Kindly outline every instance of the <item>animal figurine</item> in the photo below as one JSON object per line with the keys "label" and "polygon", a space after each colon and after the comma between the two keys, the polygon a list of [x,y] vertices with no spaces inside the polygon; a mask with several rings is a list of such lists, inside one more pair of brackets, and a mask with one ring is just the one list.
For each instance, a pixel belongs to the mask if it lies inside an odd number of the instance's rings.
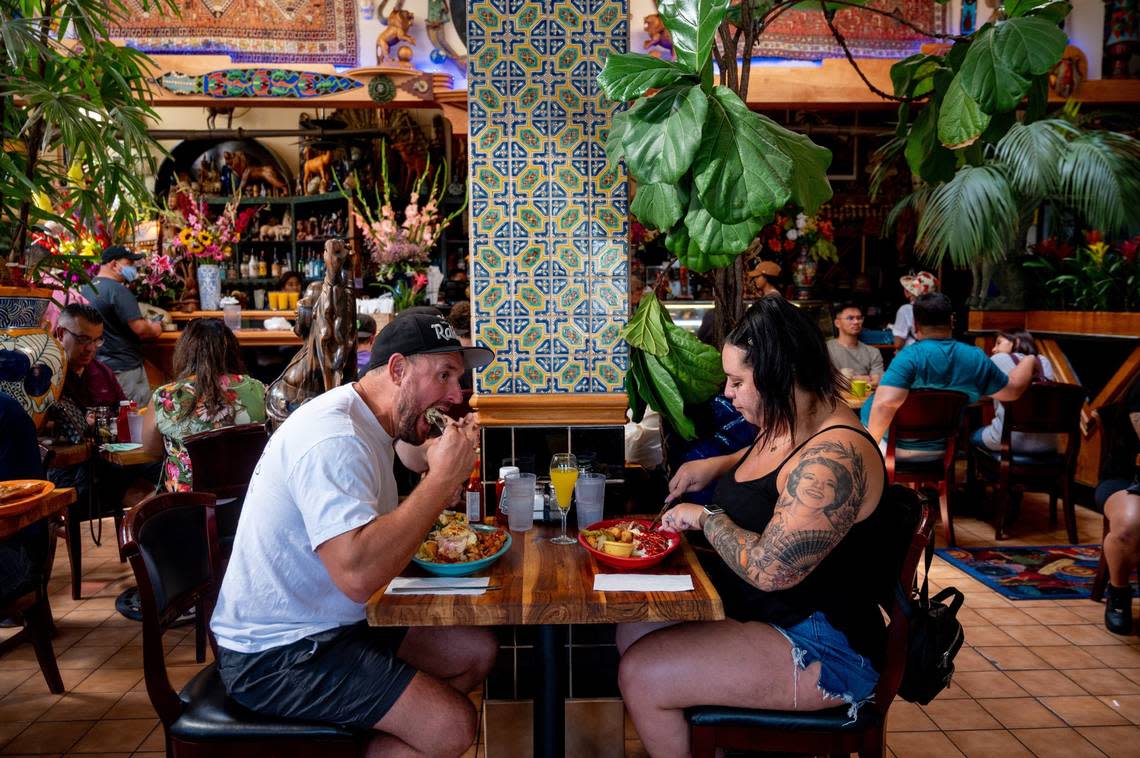
{"label": "animal figurine", "polygon": [[324,249],[325,276],[319,286],[312,283],[299,303],[297,323],[294,330],[305,343],[279,377],[270,385],[266,399],[266,408],[271,424],[276,428],[300,405],[330,389],[355,380],[356,312],[349,261],[350,251],[341,240],[327,240]]}
{"label": "animal figurine", "polygon": [[388,16],[387,27],[378,34],[376,45],[377,63],[398,59],[390,54],[392,47],[401,43],[405,43],[411,46],[415,46],[415,40],[409,34],[414,18],[413,12],[401,9],[393,10]]}
{"label": "animal figurine", "polygon": [[234,107],[221,107],[207,106],[206,109],[208,114],[206,121],[207,128],[211,131],[215,129],[216,119],[219,114],[224,114],[226,117],[226,129],[232,129],[232,120],[234,111]]}
{"label": "animal figurine", "polygon": [[1068,98],[1087,77],[1087,60],[1085,54],[1077,47],[1070,45],[1065,48],[1062,58],[1049,74],[1050,88],[1059,96]]}
{"label": "animal figurine", "polygon": [[318,151],[308,146],[305,150],[305,160],[303,164],[302,185],[308,194],[311,183],[311,179],[315,178],[319,179],[318,188],[323,187],[327,189],[329,182],[329,168],[333,158],[333,151]]}
{"label": "animal figurine", "polygon": [[242,191],[250,181],[256,181],[264,183],[277,193],[283,195],[288,194],[288,186],[273,166],[252,164],[245,151],[223,151],[223,160],[225,165],[230,168],[237,180],[236,191]]}
{"label": "animal figurine", "polygon": [[648,54],[658,57],[672,56],[673,46],[670,33],[666,28],[659,14],[655,14],[644,16],[643,29],[650,37],[643,42],[643,47],[647,50],[652,47],[660,47],[662,50],[652,50]]}

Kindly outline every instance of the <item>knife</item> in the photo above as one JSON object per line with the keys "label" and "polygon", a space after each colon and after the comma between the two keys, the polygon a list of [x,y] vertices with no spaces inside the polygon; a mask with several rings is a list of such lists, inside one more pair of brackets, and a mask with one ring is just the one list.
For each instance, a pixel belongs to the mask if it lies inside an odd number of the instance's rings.
{"label": "knife", "polygon": [[488,591],[501,589],[501,585],[474,586],[460,585],[432,585],[430,586],[406,586],[393,588],[389,588],[385,593],[398,594],[428,594],[433,592],[444,591],[469,590],[479,591],[488,590]]}
{"label": "knife", "polygon": [[673,504],[669,501],[666,501],[661,508],[648,527],[648,531],[653,531],[661,525],[661,521],[665,513],[670,507]]}

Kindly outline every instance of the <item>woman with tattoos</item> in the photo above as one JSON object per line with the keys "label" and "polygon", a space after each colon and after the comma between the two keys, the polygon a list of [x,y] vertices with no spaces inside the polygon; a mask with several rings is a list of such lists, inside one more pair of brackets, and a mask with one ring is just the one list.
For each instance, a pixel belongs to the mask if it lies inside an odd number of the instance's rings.
{"label": "woman with tattoos", "polygon": [[733,454],[684,464],[670,482],[669,500],[717,481],[715,507],[682,502],[667,511],[662,524],[671,529],[701,529],[715,552],[704,565],[724,602],[726,621],[627,625],[618,628],[617,643],[622,655],[619,677],[623,697],[644,745],[653,757],[689,755],[689,739],[684,707],[713,704],[761,709],[816,710],[846,705],[851,719],[873,693],[885,647],[885,626],[876,600],[882,595],[883,562],[889,560],[877,511],[887,476],[878,448],[839,397],[840,377],[833,368],[820,330],[798,309],[781,298],[759,299],[728,337],[721,357],[727,376],[726,396],[759,432],[751,447]]}

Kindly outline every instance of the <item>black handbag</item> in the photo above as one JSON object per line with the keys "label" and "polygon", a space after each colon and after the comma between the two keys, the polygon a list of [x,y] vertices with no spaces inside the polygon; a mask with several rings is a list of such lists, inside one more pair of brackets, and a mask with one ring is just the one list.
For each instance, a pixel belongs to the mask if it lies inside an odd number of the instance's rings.
{"label": "black handbag", "polygon": [[933,540],[927,546],[924,563],[925,569],[921,590],[907,593],[899,586],[898,591],[909,622],[908,647],[904,672],[898,695],[909,702],[926,705],[950,684],[955,669],[954,659],[964,642],[964,630],[956,617],[964,601],[964,594],[955,587],[945,588],[931,598],[928,593],[928,578],[933,556]]}

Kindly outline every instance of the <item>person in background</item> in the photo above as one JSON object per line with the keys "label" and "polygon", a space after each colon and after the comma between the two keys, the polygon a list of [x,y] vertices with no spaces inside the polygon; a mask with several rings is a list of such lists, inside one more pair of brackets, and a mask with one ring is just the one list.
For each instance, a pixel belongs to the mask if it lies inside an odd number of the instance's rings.
{"label": "person in background", "polygon": [[257,466],[244,503],[231,559],[211,623],[218,645],[218,671],[229,696],[243,706],[275,717],[331,722],[375,731],[367,755],[461,755],[474,742],[479,714],[466,695],[489,673],[498,646],[494,633],[483,627],[374,628],[365,621],[365,601],[403,571],[443,509],[451,503],[474,465],[478,428],[473,415],[449,424],[428,451],[429,472],[401,503],[393,475],[394,441],[422,446],[431,426],[423,414],[431,407],[447,413],[463,399],[458,380],[464,370],[486,365],[494,355],[484,347],[463,348],[442,314],[404,311],[378,333],[368,370],[357,382],[332,389],[298,408],[272,436]]}
{"label": "person in background", "polygon": [[1137,457],[1140,453],[1140,380],[1134,380],[1123,404],[1123,415],[1112,428],[1102,428],[1102,434],[1109,435],[1109,460],[1102,465],[1101,478],[1095,492],[1095,504],[1101,508],[1108,521],[1108,532],[1103,539],[1103,554],[1108,567],[1109,581],[1106,587],[1104,616],[1106,628],[1115,634],[1130,634],[1133,628],[1131,575],[1140,561],[1140,469],[1137,465]]}
{"label": "person in background", "polygon": [[755,293],[755,297],[762,297],[770,295],[782,295],[780,290],[782,271],[781,267],[773,261],[765,260],[758,263],[751,271],[747,272],[748,288],[749,293]]}
{"label": "person in background", "polygon": [[872,387],[876,387],[884,371],[882,356],[877,349],[860,342],[859,337],[863,329],[864,317],[863,312],[859,305],[853,302],[844,302],[833,309],[833,321],[838,336],[827,341],[827,348],[832,364],[849,379],[859,379],[867,381]]}
{"label": "person in background", "polygon": [[146,414],[143,436],[145,448],[157,455],[165,448],[166,456],[163,466],[166,489],[171,492],[192,490],[192,472],[190,458],[182,442],[186,436],[228,426],[266,421],[265,388],[261,382],[243,373],[238,342],[232,331],[219,319],[197,319],[190,321],[175,346],[173,364],[176,380],[155,390],[153,412]]}
{"label": "person in background", "polygon": [[726,396],[759,431],[746,450],[681,466],[670,483],[669,502],[716,481],[716,507],[708,508],[689,502],[676,503],[663,517],[664,528],[701,530],[715,552],[702,561],[724,604],[725,621],[618,625],[616,641],[620,653],[619,682],[625,704],[649,755],[688,755],[689,735],[684,708],[709,703],[747,708],[809,711],[844,706],[851,720],[873,694],[886,650],[886,632],[878,601],[886,574],[885,517],[878,514],[887,474],[877,447],[839,398],[840,376],[831,363],[819,328],[800,310],[780,297],[758,298],[727,338],[721,357],[727,378]]}
{"label": "person in background", "polygon": [[[23,528],[11,536],[0,540],[0,608],[31,591],[44,580],[42,573],[51,541],[55,539],[54,530],[49,530],[47,519],[43,519]],[[22,406],[13,398],[5,393],[0,392],[0,455],[0,481],[20,479],[43,479],[43,471],[34,422]],[[0,626],[16,625],[5,620]]]}
{"label": "person in background", "polygon": [[138,276],[138,270],[134,264],[145,256],[121,246],[111,246],[103,251],[98,272],[91,282],[81,288],[80,293],[102,314],[104,325],[104,343],[97,355],[114,373],[126,396],[141,408],[150,403],[151,389],[145,371],[141,349],[142,342],[156,339],[162,332],[161,323],[143,318],[137,299],[126,285]]}
{"label": "person in background", "polygon": [[[1027,330],[1016,330],[1009,332],[999,332],[991,356],[992,362],[1008,376],[1027,356],[1033,356],[1038,360],[1031,381],[1055,381],[1055,375],[1052,363],[1037,351],[1035,340]],[[1004,417],[1004,408],[1001,401],[994,399],[994,417],[990,424],[975,430],[971,438],[972,443],[993,451],[1000,451]],[[1011,438],[1011,444],[1015,452],[1026,454],[1038,454],[1056,451],[1058,447],[1057,435],[1014,432]]]}
{"label": "person in background", "polygon": [[463,346],[468,347],[473,346],[471,322],[471,311],[470,302],[465,299],[454,304],[448,313],[447,318],[454,331],[455,335]]}
{"label": "person in background", "polygon": [[360,376],[366,368],[370,358],[372,345],[375,339],[377,329],[375,320],[371,315],[363,313],[357,313],[357,322],[356,350],[357,358],[357,375]]}
{"label": "person in background", "polygon": [[[882,441],[896,412],[906,399],[910,390],[933,389],[957,391],[966,394],[971,404],[986,394],[998,400],[1016,400],[1029,385],[1037,365],[1036,357],[1028,356],[1006,376],[979,348],[953,340],[953,308],[950,299],[941,293],[930,293],[918,297],[914,304],[916,343],[900,351],[882,377],[878,389],[862,409],[864,423],[875,440]],[[916,441],[899,440],[896,447],[897,458],[904,460],[931,460],[942,456],[945,446],[944,440]]]}
{"label": "person in background", "polygon": [[103,406],[117,407],[120,401],[128,399],[110,367],[97,359],[97,352],[104,344],[104,321],[100,311],[91,305],[72,303],[61,309],[53,334],[62,345],[67,356],[67,371],[59,402],[70,402],[82,412],[88,408]]}
{"label": "person in background", "polygon": [[900,306],[896,314],[892,329],[893,338],[896,351],[917,341],[913,311],[913,305],[918,297],[934,292],[937,288],[938,284],[937,278],[931,273],[924,271],[914,275],[905,275],[899,279],[906,295],[908,302]]}
{"label": "person in background", "polygon": [[286,271],[281,276],[277,286],[277,290],[283,292],[292,292],[301,293],[304,287],[304,278],[298,271]]}

